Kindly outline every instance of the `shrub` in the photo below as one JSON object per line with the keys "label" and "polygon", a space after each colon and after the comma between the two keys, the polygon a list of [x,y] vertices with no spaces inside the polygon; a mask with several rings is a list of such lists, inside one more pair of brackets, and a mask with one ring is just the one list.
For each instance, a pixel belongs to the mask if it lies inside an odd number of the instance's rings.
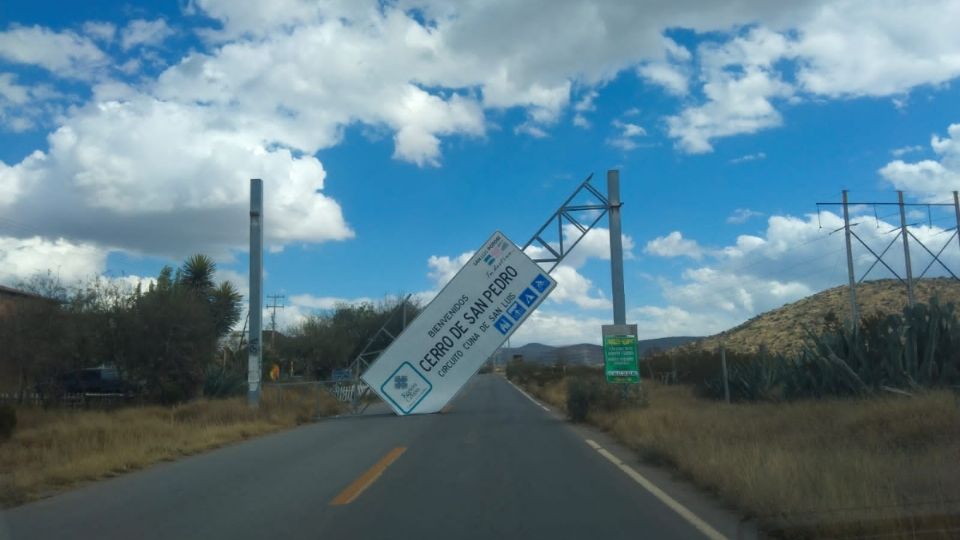
{"label": "shrub", "polygon": [[17,423],[16,411],[12,405],[0,405],[0,442],[3,442],[9,439],[13,433]]}
{"label": "shrub", "polygon": [[215,397],[219,398],[228,397],[237,397],[245,395],[247,390],[247,379],[246,374],[237,370],[223,369],[211,364],[205,371],[205,378],[203,388],[203,395],[206,397]]}
{"label": "shrub", "polygon": [[608,384],[601,374],[580,374],[568,378],[567,397],[566,407],[569,418],[575,422],[584,422],[592,411],[614,411],[630,407],[644,406],[646,402],[645,396],[640,385]]}

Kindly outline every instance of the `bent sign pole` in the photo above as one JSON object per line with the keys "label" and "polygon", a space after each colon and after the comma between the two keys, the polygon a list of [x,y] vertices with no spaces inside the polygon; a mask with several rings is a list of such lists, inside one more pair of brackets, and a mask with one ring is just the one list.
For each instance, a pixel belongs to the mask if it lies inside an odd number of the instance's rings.
{"label": "bent sign pole", "polygon": [[554,289],[556,282],[508,238],[499,231],[493,234],[425,309],[383,353],[361,377],[399,415],[434,413],[441,410],[489,358],[530,315]]}

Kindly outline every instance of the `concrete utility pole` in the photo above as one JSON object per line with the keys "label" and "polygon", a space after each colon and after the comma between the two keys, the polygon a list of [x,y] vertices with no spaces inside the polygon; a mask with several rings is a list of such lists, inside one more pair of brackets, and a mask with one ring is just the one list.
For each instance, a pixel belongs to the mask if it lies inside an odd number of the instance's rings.
{"label": "concrete utility pole", "polygon": [[856,282],[855,278],[852,251],[851,233],[848,206],[848,190],[843,190],[842,197],[846,252],[849,287],[849,294],[851,309],[850,322],[853,333],[856,333],[859,323],[858,309],[856,299]]}
{"label": "concrete utility pole", "polygon": [[913,284],[912,267],[908,239],[908,234],[903,195],[903,191],[898,191],[898,200],[904,251],[906,276],[909,306],[912,307],[915,305],[915,298]]}
{"label": "concrete utility pole", "polygon": [[250,179],[250,216],[249,293],[249,311],[250,331],[248,347],[248,402],[251,407],[258,407],[260,399],[261,367],[262,357],[262,281],[263,209],[263,185],[261,179]]}
{"label": "concrete utility pole", "polygon": [[271,348],[275,350],[276,330],[276,310],[285,308],[285,304],[279,304],[277,300],[284,300],[286,295],[267,295],[267,298],[271,300],[271,304],[266,307],[271,310]]}
{"label": "concrete utility pole", "polygon": [[620,197],[619,170],[608,170],[607,175],[608,190],[609,226],[611,258],[611,285],[613,301],[614,325],[626,325],[624,287],[622,239],[621,230],[621,220],[620,209],[622,205]]}

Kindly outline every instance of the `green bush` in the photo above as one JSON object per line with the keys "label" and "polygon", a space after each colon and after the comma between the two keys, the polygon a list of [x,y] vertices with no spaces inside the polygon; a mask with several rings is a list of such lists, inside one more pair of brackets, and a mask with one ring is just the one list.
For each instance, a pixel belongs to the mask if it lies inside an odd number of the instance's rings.
{"label": "green bush", "polygon": [[3,442],[9,439],[12,435],[15,429],[17,422],[16,412],[13,406],[9,405],[0,405],[0,442]]}
{"label": "green bush", "polygon": [[247,379],[246,374],[237,370],[226,369],[222,369],[218,366],[212,365],[206,369],[203,390],[204,397],[214,397],[219,398],[239,396],[245,395],[247,388]]}
{"label": "green bush", "polygon": [[618,410],[625,408],[642,406],[646,404],[645,396],[640,385],[608,384],[602,374],[581,374],[569,377],[567,381],[567,412],[570,419],[575,422],[584,422],[592,411],[602,411],[606,412]]}
{"label": "green bush", "polygon": [[561,379],[568,370],[563,364],[544,364],[536,362],[526,362],[521,359],[517,358],[507,363],[506,370],[506,374],[507,378],[521,385],[530,385],[543,386],[548,383]]}

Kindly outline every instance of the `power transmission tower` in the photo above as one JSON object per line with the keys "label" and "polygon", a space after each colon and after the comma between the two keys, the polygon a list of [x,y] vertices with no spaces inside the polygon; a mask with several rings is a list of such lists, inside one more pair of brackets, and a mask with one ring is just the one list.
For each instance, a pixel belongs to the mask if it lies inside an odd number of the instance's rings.
{"label": "power transmission tower", "polygon": [[[858,283],[862,283],[870,272],[879,264],[883,266],[906,287],[908,303],[912,307],[915,303],[914,281],[924,276],[934,264],[939,264],[955,281],[960,279],[941,259],[943,252],[952,242],[954,237],[960,238],[960,198],[955,190],[952,203],[904,203],[903,191],[898,191],[898,202],[871,201],[867,202],[848,202],[848,190],[843,190],[841,202],[817,202],[818,216],[821,206],[842,206],[844,226],[832,232],[844,231],[851,310],[850,322],[855,333],[859,322],[855,288]],[[853,228],[861,223],[850,223],[849,206],[873,206],[875,215],[878,207],[896,206],[898,210],[900,225],[886,232],[899,231],[881,252],[877,253]],[[932,207],[953,207],[956,218],[956,226],[952,228],[953,232],[941,248],[935,253],[909,229],[913,225],[907,222],[906,207],[925,207],[929,217]],[[851,239],[857,240],[875,259],[859,279],[856,279],[854,265]],[[910,245],[911,241],[923,249],[932,259],[918,277],[914,278],[911,256]],[[902,243],[904,258],[904,278],[888,264],[884,257],[890,249],[899,239]],[[878,227],[881,221],[877,218]]]}
{"label": "power transmission tower", "polygon": [[269,295],[266,297],[272,301],[272,303],[266,307],[271,310],[271,348],[275,350],[276,328],[276,310],[285,308],[285,304],[278,304],[278,301],[285,300],[285,295]]}

